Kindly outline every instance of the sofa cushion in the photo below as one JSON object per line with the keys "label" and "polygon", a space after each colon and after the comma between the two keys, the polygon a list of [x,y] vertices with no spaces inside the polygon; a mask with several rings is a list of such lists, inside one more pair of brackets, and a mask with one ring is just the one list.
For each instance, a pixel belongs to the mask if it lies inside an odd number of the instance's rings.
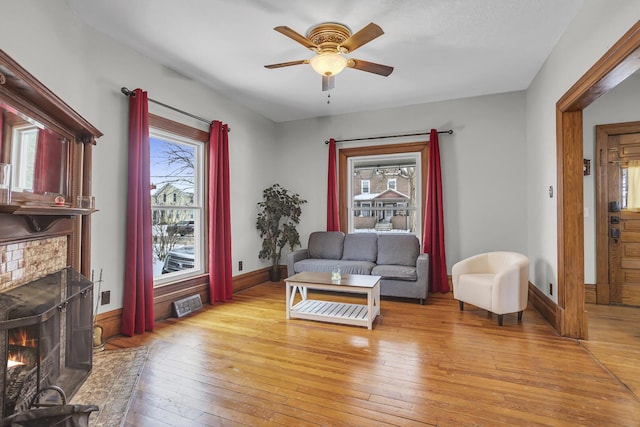
{"label": "sofa cushion", "polygon": [[343,251],[344,233],[338,231],[332,232],[324,231],[326,232],[313,232],[309,237],[308,249],[310,258],[336,260],[341,259]]}
{"label": "sofa cushion", "polygon": [[294,264],[294,270],[296,273],[304,271],[311,272],[323,272],[330,273],[334,267],[339,265],[341,269],[341,274],[353,274],[370,275],[375,264],[367,261],[351,261],[339,260],[317,259],[312,259],[308,258],[299,261]]}
{"label": "sofa cushion", "polygon": [[393,265],[416,266],[416,262],[417,258],[420,253],[419,241],[415,235],[407,234],[382,234],[378,236],[378,251],[377,264],[382,265]]}
{"label": "sofa cushion", "polygon": [[344,243],[344,247],[342,257],[343,260],[364,261],[375,263],[377,258],[377,249],[378,251],[377,240],[378,237],[376,233],[350,233],[345,236]]}
{"label": "sofa cushion", "polygon": [[417,281],[417,276],[416,267],[407,266],[401,265],[376,265],[372,270],[370,274],[380,276],[384,279],[393,279],[409,281]]}

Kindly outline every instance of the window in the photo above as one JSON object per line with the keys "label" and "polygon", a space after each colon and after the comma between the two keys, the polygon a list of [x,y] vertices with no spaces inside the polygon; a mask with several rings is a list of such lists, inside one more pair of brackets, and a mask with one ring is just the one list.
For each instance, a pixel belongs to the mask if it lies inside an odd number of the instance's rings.
{"label": "window", "polygon": [[173,127],[171,131],[154,126],[157,120],[152,120],[150,114],[150,165],[152,224],[154,264],[154,282],[155,286],[177,281],[204,273],[205,234],[203,228],[205,215],[204,208],[204,184],[205,170],[204,151],[205,145],[203,141],[178,132]]}
{"label": "window", "polygon": [[12,187],[16,190],[34,190],[34,183],[36,155],[38,135],[38,129],[35,125],[27,124],[28,125],[16,126],[13,127],[12,141],[14,141],[14,150],[12,150],[12,155],[11,164],[13,165],[12,178]]}
{"label": "window", "polygon": [[361,192],[362,194],[366,194],[370,193],[370,181],[368,180],[362,180],[361,183]]}
{"label": "window", "polygon": [[[339,176],[348,178],[339,182],[339,200],[341,215],[341,223],[347,232],[403,232],[416,234],[420,239],[423,219],[426,184],[426,174],[422,166],[426,165],[428,144],[424,142],[339,149]],[[366,188],[361,183],[365,181],[369,182]]]}

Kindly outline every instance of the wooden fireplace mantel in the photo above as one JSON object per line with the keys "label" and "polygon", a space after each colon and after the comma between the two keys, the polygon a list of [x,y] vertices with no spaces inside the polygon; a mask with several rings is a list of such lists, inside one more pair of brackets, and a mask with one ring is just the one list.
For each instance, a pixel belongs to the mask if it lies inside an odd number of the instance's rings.
{"label": "wooden fireplace mantel", "polygon": [[92,214],[98,210],[94,209],[86,209],[67,206],[53,206],[31,205],[23,205],[13,204],[11,205],[0,205],[0,213],[12,214],[21,216],[25,221],[31,231],[38,233],[45,231],[55,222],[60,219]]}
{"label": "wooden fireplace mantel", "polygon": [[[0,120],[0,158],[0,163],[12,163],[12,150],[18,150],[13,134],[20,125],[37,125],[38,138],[36,159],[42,155],[45,170],[41,172],[38,162],[34,162],[34,175],[40,172],[39,181],[45,183],[41,189],[34,183],[33,190],[25,191],[19,189],[12,193],[11,203],[0,204],[0,244],[45,239],[50,236],[67,235],[69,248],[66,265],[78,270],[86,277],[90,277],[91,215],[97,210],[76,207],[74,202],[81,196],[92,196],[91,180],[92,172],[92,147],[103,134],[2,50],[0,51]],[[40,136],[41,132],[52,138],[52,142],[45,141],[48,147],[52,147],[57,151],[53,161],[46,161],[48,150],[39,151],[41,146]],[[67,203],[61,206],[54,203],[57,196],[62,196]],[[55,190],[48,189],[52,176]],[[22,164],[11,165],[15,172]]]}

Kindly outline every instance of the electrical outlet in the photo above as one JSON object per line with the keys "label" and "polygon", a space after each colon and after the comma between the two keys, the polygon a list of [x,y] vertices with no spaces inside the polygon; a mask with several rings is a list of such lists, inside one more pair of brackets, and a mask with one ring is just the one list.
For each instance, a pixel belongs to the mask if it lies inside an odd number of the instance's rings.
{"label": "electrical outlet", "polygon": [[238,263],[238,267],[239,271],[242,271],[243,269],[243,261],[239,261]]}
{"label": "electrical outlet", "polygon": [[110,291],[103,291],[101,294],[101,305],[106,305],[110,303]]}
{"label": "electrical outlet", "polygon": [[553,284],[551,283],[549,283],[549,295],[552,296],[553,294]]}

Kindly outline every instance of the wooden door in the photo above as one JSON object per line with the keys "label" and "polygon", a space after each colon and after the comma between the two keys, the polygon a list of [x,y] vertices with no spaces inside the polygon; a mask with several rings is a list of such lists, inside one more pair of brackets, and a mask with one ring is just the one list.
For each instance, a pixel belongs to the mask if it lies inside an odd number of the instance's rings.
{"label": "wooden door", "polygon": [[[640,193],[640,185],[634,185],[629,178],[634,173],[630,168],[640,168],[640,123],[637,127],[625,128],[623,133],[609,133],[598,141],[599,160],[598,165],[598,217],[603,219],[598,223],[598,254],[606,252],[606,256],[598,259],[598,303],[620,304],[636,306],[640,306],[640,206],[632,206],[631,192]],[[634,161],[639,161],[637,166]]]}

